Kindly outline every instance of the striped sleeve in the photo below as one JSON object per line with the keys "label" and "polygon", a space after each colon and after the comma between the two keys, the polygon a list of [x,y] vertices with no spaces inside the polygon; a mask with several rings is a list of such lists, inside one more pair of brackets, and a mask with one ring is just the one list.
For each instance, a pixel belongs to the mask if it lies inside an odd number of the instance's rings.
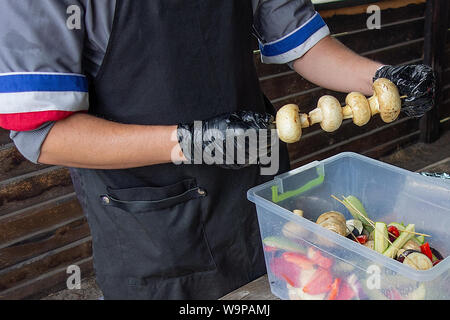
{"label": "striped sleeve", "polygon": [[87,81],[85,76],[76,74],[50,73],[5,73],[0,75],[0,127],[10,130],[19,131],[25,131],[34,130],[49,121],[55,121],[66,118],[75,112],[83,111],[87,111],[89,107],[88,96],[88,88]]}
{"label": "striped sleeve", "polygon": [[[67,22],[71,14],[78,14],[82,23],[84,15],[84,7],[82,1],[61,0],[35,1],[29,0],[19,1],[0,1],[0,29],[2,33],[0,40],[0,127],[8,130],[20,132],[36,130],[46,123],[63,119],[76,112],[87,111],[89,107],[88,85],[87,80],[82,71],[82,62],[84,37],[83,24],[78,28],[68,28]],[[69,10],[69,6],[75,6],[79,11]]]}
{"label": "striped sleeve", "polygon": [[254,26],[259,42],[262,59],[264,63],[282,64],[291,62],[301,57],[322,39],[330,34],[329,28],[319,14],[315,10],[310,0],[253,0],[258,3],[254,6],[255,10],[255,21]]}

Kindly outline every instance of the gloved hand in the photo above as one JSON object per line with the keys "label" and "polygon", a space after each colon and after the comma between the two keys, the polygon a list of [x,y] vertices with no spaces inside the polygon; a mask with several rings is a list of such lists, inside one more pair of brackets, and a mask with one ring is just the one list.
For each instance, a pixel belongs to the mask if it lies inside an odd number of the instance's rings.
{"label": "gloved hand", "polygon": [[436,87],[436,82],[435,75],[431,67],[424,65],[391,66],[387,65],[380,68],[375,74],[374,81],[379,78],[386,78],[396,84],[399,90],[401,96],[406,96],[408,97],[402,100],[402,109],[409,117],[421,117],[434,106],[434,99]]}
{"label": "gloved hand", "polygon": [[260,156],[270,156],[272,141],[278,141],[276,130],[274,136],[271,129],[275,129],[274,118],[271,114],[262,114],[250,111],[239,111],[229,114],[221,115],[205,121],[197,121],[193,123],[185,124],[179,124],[177,131],[178,141],[185,156],[189,163],[200,164],[200,163],[215,164],[228,169],[237,169],[260,163]]}

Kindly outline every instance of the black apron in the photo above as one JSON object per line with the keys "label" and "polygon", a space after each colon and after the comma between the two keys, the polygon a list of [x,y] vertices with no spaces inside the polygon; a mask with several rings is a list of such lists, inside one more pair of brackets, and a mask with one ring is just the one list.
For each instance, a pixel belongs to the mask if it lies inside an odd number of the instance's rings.
{"label": "black apron", "polygon": [[[101,170],[71,169],[77,193],[87,216],[93,240],[93,255],[97,281],[106,299],[216,299],[264,274],[265,266],[254,205],[245,198],[248,189],[273,177],[260,176],[260,167],[254,166],[236,171],[224,169],[217,166],[165,164],[124,170]],[[171,125],[205,119],[221,114],[238,110],[274,111],[261,92],[253,61],[251,34],[253,16],[250,0],[148,0],[144,1],[117,1],[115,21],[104,63],[96,79],[91,79],[91,114],[121,123],[155,125]],[[281,147],[280,172],[288,169],[287,148]]]}

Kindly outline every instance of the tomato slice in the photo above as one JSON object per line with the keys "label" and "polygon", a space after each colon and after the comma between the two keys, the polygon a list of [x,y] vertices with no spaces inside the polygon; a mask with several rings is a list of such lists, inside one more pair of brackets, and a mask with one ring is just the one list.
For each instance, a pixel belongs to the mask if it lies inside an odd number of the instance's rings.
{"label": "tomato slice", "polygon": [[320,251],[310,247],[307,254],[309,259],[314,263],[323,268],[328,269],[333,265],[333,259],[325,257]]}
{"label": "tomato slice", "polygon": [[368,239],[368,236],[366,235],[360,235],[362,236],[358,236],[357,239],[360,244],[364,244],[367,243]]}
{"label": "tomato slice", "polygon": [[303,291],[304,292],[312,295],[316,295],[329,292],[331,289],[333,282],[333,278],[331,274],[328,270],[322,268],[318,268],[314,274],[311,280],[304,286]]}
{"label": "tomato slice", "polygon": [[342,281],[336,300],[349,300],[353,299],[356,295],[355,291],[353,289],[346,281]]}
{"label": "tomato slice", "polygon": [[313,269],[314,265],[314,262],[313,262],[306,256],[302,254],[291,252],[286,252],[282,254],[282,257],[287,261],[293,263],[302,269]]}
{"label": "tomato slice", "polygon": [[280,257],[275,257],[270,262],[270,270],[277,278],[285,281],[293,287],[299,288],[301,287],[300,280],[300,275],[301,269],[296,265]]}

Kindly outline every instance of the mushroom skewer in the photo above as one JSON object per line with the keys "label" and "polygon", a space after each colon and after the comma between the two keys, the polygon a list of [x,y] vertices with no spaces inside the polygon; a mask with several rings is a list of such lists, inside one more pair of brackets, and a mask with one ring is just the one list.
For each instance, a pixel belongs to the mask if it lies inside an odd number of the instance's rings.
{"label": "mushroom skewer", "polygon": [[373,85],[374,91],[374,95],[367,100],[362,94],[356,93],[351,93],[348,95],[346,100],[347,104],[343,109],[344,118],[354,118],[354,123],[360,126],[366,124],[370,119],[370,117],[379,113],[383,121],[387,123],[390,123],[396,120],[400,114],[401,108],[401,99],[396,85],[387,79],[381,78],[375,81]]}
{"label": "mushroom skewer", "polygon": [[325,132],[334,132],[341,126],[344,119],[352,119],[357,126],[362,126],[368,123],[371,117],[379,113],[383,121],[387,123],[395,121],[399,116],[401,109],[401,98],[398,90],[394,83],[387,79],[381,78],[375,81],[373,85],[374,91],[374,95],[367,99],[362,93],[354,92],[347,95],[346,100],[346,104],[343,108],[335,97],[328,95],[321,97],[318,102],[317,108],[313,110],[308,114],[300,113],[298,105],[293,104],[289,104],[281,108],[278,112],[276,118],[276,122],[279,138],[286,143],[294,143],[300,141],[302,134],[302,128],[306,128],[318,123]]}

